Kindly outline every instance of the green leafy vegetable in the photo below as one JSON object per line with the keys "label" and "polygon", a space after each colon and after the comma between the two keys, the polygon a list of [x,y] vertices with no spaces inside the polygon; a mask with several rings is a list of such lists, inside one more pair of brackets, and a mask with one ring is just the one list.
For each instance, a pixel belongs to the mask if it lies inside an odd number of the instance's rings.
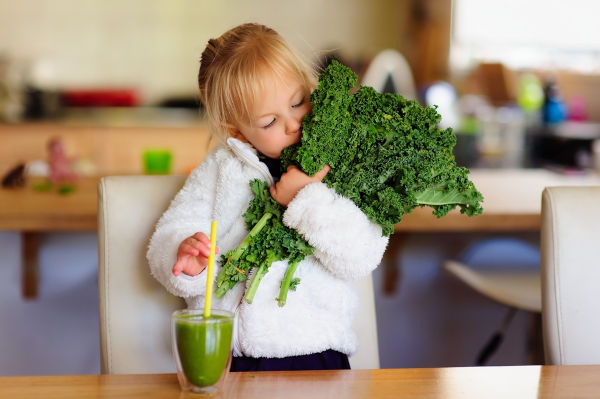
{"label": "green leafy vegetable", "polygon": [[[383,235],[391,234],[396,223],[419,206],[431,206],[436,217],[441,217],[458,206],[461,212],[470,216],[480,214],[482,197],[467,176],[469,172],[466,168],[457,166],[452,151],[456,141],[451,129],[441,129],[438,125],[441,119],[435,107],[424,107],[418,103],[393,94],[380,94],[370,87],[360,87],[354,95],[350,91],[356,84],[357,76],[348,68],[334,60],[319,77],[319,86],[311,95],[312,110],[303,120],[301,142],[284,150],[281,157],[283,171],[291,164],[299,166],[306,174],[313,175],[327,164],[332,167],[323,181],[341,195],[351,200],[374,222],[381,226]],[[279,304],[283,306],[289,289],[295,289],[299,280],[292,278],[299,262],[313,250],[300,235],[282,224],[281,217],[284,209],[271,198],[264,182],[254,181],[250,184],[255,195],[245,216],[248,229],[252,229],[240,247],[225,254],[223,266],[217,281],[217,296],[221,296],[236,283],[246,279],[245,273],[254,268],[258,269],[245,298],[251,300],[258,284],[273,260],[289,259],[289,266],[281,286]],[[273,215],[259,232],[254,232],[263,215]],[[244,255],[235,255],[241,246]]]}
{"label": "green leafy vegetable", "polygon": [[438,127],[441,118],[435,107],[423,107],[418,103],[393,94],[380,94],[370,87],[360,87],[355,94],[349,93],[356,83],[357,77],[350,69],[334,61],[320,77],[320,85],[311,95],[312,111],[304,118],[302,139],[300,145],[289,147],[283,151],[282,162],[284,170],[290,164],[298,165],[305,173],[312,175],[328,164],[332,168],[323,181],[340,194],[350,199],[373,221],[381,225],[385,235],[391,234],[396,223],[418,206],[431,206],[436,216],[441,217],[457,206],[469,216],[481,213],[481,195],[467,177],[469,172],[466,168],[457,166],[452,151],[457,139],[450,128],[443,130]]}
{"label": "green leafy vegetable", "polygon": [[[221,297],[238,282],[245,281],[251,270],[256,269],[253,278],[245,295],[245,299],[248,303],[252,302],[259,284],[272,262],[285,259],[289,260],[290,269],[301,261],[306,256],[311,254],[315,250],[296,231],[283,225],[281,217],[285,209],[270,197],[268,183],[257,179],[250,182],[251,189],[254,195],[244,216],[247,229],[251,231],[238,247],[221,256],[222,269],[217,277],[215,296]],[[285,303],[286,293],[278,299],[282,307]]]}

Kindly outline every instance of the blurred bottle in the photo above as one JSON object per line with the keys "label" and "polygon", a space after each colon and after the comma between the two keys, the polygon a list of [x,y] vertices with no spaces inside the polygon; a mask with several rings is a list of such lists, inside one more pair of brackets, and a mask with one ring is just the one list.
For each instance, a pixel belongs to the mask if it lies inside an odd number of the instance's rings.
{"label": "blurred bottle", "polygon": [[588,120],[587,109],[585,99],[580,95],[575,95],[569,100],[568,113],[568,119],[573,121],[582,122]]}
{"label": "blurred bottle", "polygon": [[517,101],[519,106],[526,112],[534,112],[539,110],[542,106],[544,102],[544,93],[539,79],[534,74],[525,74],[520,78],[519,83],[518,96]]}
{"label": "blurred bottle", "polygon": [[11,122],[19,122],[23,113],[23,106],[22,83],[18,68],[13,60],[6,55],[0,54],[0,121]]}
{"label": "blurred bottle", "polygon": [[559,89],[556,83],[552,80],[548,80],[545,85],[544,92],[544,103],[542,115],[544,122],[550,124],[562,122],[566,119],[567,112],[565,104],[561,97]]}
{"label": "blurred bottle", "polygon": [[29,120],[48,119],[59,117],[63,111],[62,94],[57,86],[55,66],[51,60],[40,59],[30,62],[27,69],[27,82],[24,86],[24,118]]}
{"label": "blurred bottle", "polygon": [[518,89],[517,102],[519,106],[523,111],[524,122],[527,127],[536,126],[540,124],[542,118],[541,113],[541,109],[544,103],[544,94],[541,82],[537,76],[530,73],[528,73],[521,76],[519,80]]}

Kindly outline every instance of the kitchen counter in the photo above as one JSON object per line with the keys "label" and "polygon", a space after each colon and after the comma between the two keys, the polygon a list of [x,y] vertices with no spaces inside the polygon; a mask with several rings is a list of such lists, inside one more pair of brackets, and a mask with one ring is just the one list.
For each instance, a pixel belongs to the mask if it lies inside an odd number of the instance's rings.
{"label": "kitchen counter", "polygon": [[52,123],[74,126],[122,127],[186,127],[200,125],[202,124],[202,117],[200,109],[176,108],[142,107],[114,107],[92,108],[81,107],[83,108],[73,108],[67,109],[61,117],[52,120]]}
{"label": "kitchen counter", "polygon": [[115,174],[134,174],[143,173],[142,153],[148,149],[166,149],[172,152],[172,173],[186,173],[201,162],[208,151],[216,142],[210,135],[206,126],[192,111],[168,109],[163,110],[151,109],[83,109],[71,113],[60,119],[49,121],[29,122],[14,124],[0,124],[0,177],[19,163],[30,163],[36,161],[44,161],[48,158],[47,145],[52,138],[59,138],[63,143],[67,156],[84,164],[88,174],[99,176]]}

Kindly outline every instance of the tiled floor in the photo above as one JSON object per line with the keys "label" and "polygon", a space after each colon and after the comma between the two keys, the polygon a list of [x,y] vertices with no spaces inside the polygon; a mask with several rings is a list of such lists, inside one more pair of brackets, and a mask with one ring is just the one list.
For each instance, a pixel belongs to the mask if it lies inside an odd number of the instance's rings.
{"label": "tiled floor", "polygon": [[[33,301],[22,301],[20,294],[20,236],[14,232],[0,232],[0,375],[94,374],[99,372],[99,365],[96,260],[96,235],[92,233],[43,235],[40,244],[40,287],[39,298]],[[424,367],[473,365],[478,352],[505,315],[504,308],[482,297],[439,269],[442,260],[471,238],[458,235],[411,235],[406,239],[405,248],[397,261],[400,272],[397,288],[391,295],[382,294],[384,271],[382,267],[374,273],[381,363],[381,367]],[[504,343],[488,364],[523,364],[525,360],[525,343],[528,317],[524,314],[518,316],[511,325]],[[538,261],[527,251],[509,251],[499,246],[497,253],[490,253],[488,261],[501,260],[530,267]],[[535,243],[536,237],[524,237]]]}

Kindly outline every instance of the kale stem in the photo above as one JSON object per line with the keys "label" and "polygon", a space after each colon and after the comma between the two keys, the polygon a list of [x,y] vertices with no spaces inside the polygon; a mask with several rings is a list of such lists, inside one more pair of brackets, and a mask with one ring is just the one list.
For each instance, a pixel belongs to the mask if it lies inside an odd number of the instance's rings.
{"label": "kale stem", "polygon": [[258,234],[266,224],[269,219],[274,215],[267,211],[255,225],[244,239],[240,244],[234,251],[231,256],[230,261],[237,261],[243,253],[250,243],[252,238]]}
{"label": "kale stem", "polygon": [[[273,215],[271,212],[266,212],[255,225],[236,249],[232,252],[227,261],[222,267],[217,278],[217,288],[214,295],[218,298],[223,297],[227,291],[233,287],[237,282],[232,281],[226,272],[231,269],[236,269],[234,264],[242,255],[251,242],[252,238],[259,233]],[[238,268],[236,273],[240,273]]]}
{"label": "kale stem", "polygon": [[222,298],[228,290],[232,288],[232,286],[230,282],[226,281],[219,286],[218,284],[218,288],[215,291],[215,296],[218,298]]}
{"label": "kale stem", "polygon": [[245,295],[245,299],[247,303],[251,304],[253,300],[258,287],[262,279],[267,272],[269,267],[276,258],[267,258],[259,267],[253,277],[249,287]]}
{"label": "kale stem", "polygon": [[281,308],[286,304],[287,296],[292,279],[297,268],[299,263],[298,261],[293,261],[289,263],[289,264],[281,284],[279,297],[278,298],[278,304]]}

